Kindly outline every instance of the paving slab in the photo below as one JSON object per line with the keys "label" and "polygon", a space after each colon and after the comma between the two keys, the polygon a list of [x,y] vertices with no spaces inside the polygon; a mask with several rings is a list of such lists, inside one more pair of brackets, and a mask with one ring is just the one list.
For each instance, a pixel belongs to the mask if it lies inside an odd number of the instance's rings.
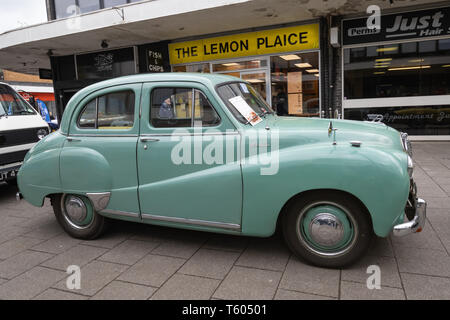
{"label": "paving slab", "polygon": [[40,239],[47,240],[56,236],[63,233],[64,232],[62,228],[57,222],[54,217],[53,217],[50,222],[38,226],[38,228],[30,232],[24,234],[25,236]]}
{"label": "paving slab", "polygon": [[53,257],[53,255],[46,253],[31,251],[27,250],[20,253],[8,259],[4,260],[0,264],[0,278],[11,279],[27,271],[32,269],[47,260]]}
{"label": "paving slab", "polygon": [[450,257],[445,251],[441,251],[428,249],[418,249],[403,247],[397,247],[395,250],[400,272],[412,273],[426,275],[435,276],[450,277]]}
{"label": "paving slab", "polygon": [[130,282],[149,286],[158,287],[162,285],[184,264],[186,260],[179,258],[155,255],[149,254],[122,274],[118,279],[126,282]]}
{"label": "paving slab", "polygon": [[365,284],[358,283],[345,281],[341,281],[340,294],[340,298],[343,300],[405,300],[405,296],[403,290],[398,288],[384,287],[382,285],[380,289],[368,289]]}
{"label": "paving slab", "polygon": [[115,230],[109,230],[111,231],[105,233],[99,238],[94,240],[84,241],[80,244],[91,246],[99,247],[109,249],[111,249],[123,242],[131,236],[130,234],[123,232],[122,232]]}
{"label": "paving slab", "polygon": [[15,238],[1,244],[0,247],[0,259],[4,260],[9,258],[19,253],[28,249],[41,242],[42,242],[42,240],[33,238],[23,237],[20,236]]}
{"label": "paving slab", "polygon": [[248,268],[235,266],[230,272],[220,285],[214,295],[215,298],[231,300],[266,300],[273,299],[282,275],[281,272]]}
{"label": "paving slab", "polygon": [[57,255],[53,258],[48,261],[46,261],[43,265],[51,268],[58,269],[65,271],[67,270],[68,266],[75,265],[81,267],[105,253],[107,249],[89,246],[79,245],[73,247],[62,253]]}
{"label": "paving slab", "polygon": [[32,247],[32,250],[45,252],[55,254],[59,254],[64,252],[79,244],[81,240],[73,238],[65,233],[59,235],[43,242],[41,241],[39,244]]}
{"label": "paving slab", "polygon": [[152,296],[151,300],[205,300],[210,299],[212,295],[220,283],[220,281],[201,277],[179,274],[175,274]]}
{"label": "paving slab", "polygon": [[403,273],[401,274],[407,299],[416,300],[450,300],[450,278],[446,278],[430,276]]}
{"label": "paving slab", "polygon": [[277,271],[284,271],[286,267],[290,254],[285,244],[278,239],[269,238],[271,239],[257,239],[252,241],[248,248],[244,251],[234,265]]}
{"label": "paving slab", "polygon": [[163,255],[188,259],[201,247],[204,242],[202,239],[186,239],[185,241],[175,240],[170,240],[163,242],[152,251],[153,254]]}
{"label": "paving slab", "polygon": [[380,268],[381,284],[383,286],[402,288],[402,285],[400,276],[395,258],[389,257],[382,257],[372,256],[368,255],[353,265],[342,270],[341,276],[341,280],[346,280],[366,284],[368,277],[372,275],[372,272],[367,273],[369,266],[377,266]]}
{"label": "paving slab", "polygon": [[94,296],[90,299],[95,300],[146,300],[150,298],[154,292],[155,292],[156,288],[130,283],[119,281],[113,281],[110,283]]}
{"label": "paving slab", "polygon": [[276,294],[274,298],[274,300],[335,300],[337,299],[325,296],[323,296],[310,294],[294,291],[282,289],[278,289]]}
{"label": "paving slab", "polygon": [[160,244],[159,243],[153,242],[149,242],[134,240],[126,240],[119,245],[113,249],[105,253],[105,254],[98,258],[99,260],[128,265],[133,265],[145,256],[156,247]]}
{"label": "paving slab", "polygon": [[115,279],[128,268],[127,266],[106,262],[98,261],[94,261],[81,268],[81,288],[72,290],[67,288],[67,279],[64,279],[55,286],[55,288],[60,290],[69,291],[73,293],[85,295],[89,296],[93,296],[102,289],[108,284]]}
{"label": "paving slab", "polygon": [[53,300],[51,301],[58,300],[86,300],[90,297],[59,290],[52,288],[50,288],[33,298],[33,300]]}
{"label": "paving slab", "polygon": [[31,299],[44,291],[63,278],[66,274],[63,272],[41,267],[38,266],[5,283],[0,286],[0,299],[9,300],[16,300]]}
{"label": "paving slab", "polygon": [[327,269],[314,267],[306,264],[302,261],[298,260],[295,256],[291,256],[278,288],[295,291],[332,297],[339,297],[339,292],[340,270]]}
{"label": "paving slab", "polygon": [[215,250],[205,249],[200,249],[192,258],[187,261],[185,265],[181,268],[180,273],[191,275],[201,276],[210,278],[219,279],[223,279],[232,267],[239,255],[239,253],[235,252],[231,252]]}

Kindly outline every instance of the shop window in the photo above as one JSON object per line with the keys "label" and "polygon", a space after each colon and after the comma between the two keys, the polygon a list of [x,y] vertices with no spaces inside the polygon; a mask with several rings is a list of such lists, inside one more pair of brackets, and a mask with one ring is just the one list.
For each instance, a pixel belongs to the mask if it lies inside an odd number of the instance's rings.
{"label": "shop window", "polygon": [[92,100],[87,104],[82,112],[78,122],[78,127],[86,129],[129,129],[133,127],[134,123],[135,99],[134,91],[123,91],[107,94],[99,97]]}
{"label": "shop window", "polygon": [[[152,91],[151,100],[151,123],[153,127],[160,128],[167,128],[201,126],[213,126],[219,123],[220,119],[216,112],[202,92],[191,88],[158,88]],[[191,118],[194,110],[194,120]]]}
{"label": "shop window", "polygon": [[86,13],[101,9],[99,0],[78,0],[78,4],[80,12],[81,13]]}
{"label": "shop window", "polygon": [[127,3],[127,0],[104,0],[104,7],[107,8],[111,7],[116,6],[122,5]]}
{"label": "shop window", "polygon": [[405,132],[411,135],[450,135],[450,105],[432,105],[430,106],[376,107],[377,108],[352,108],[344,110],[345,119],[356,120],[368,119],[368,114],[380,114],[384,117],[382,122],[402,132]]}
{"label": "shop window", "polygon": [[172,70],[174,71],[172,72],[186,72],[205,73],[210,73],[210,68],[209,63],[201,63],[197,64],[188,65],[178,66],[174,66]]}
{"label": "shop window", "polygon": [[275,56],[271,57],[271,73],[272,95],[272,108],[280,115],[313,116],[319,116],[319,62],[318,53],[301,53],[289,56]]}
{"label": "shop window", "polygon": [[106,79],[133,74],[135,73],[134,50],[133,48],[126,48],[122,49],[114,50],[92,53],[79,55],[76,56],[77,63],[78,77],[79,80],[92,79]]}
{"label": "shop window", "polygon": [[[433,40],[429,41],[413,42],[381,46],[373,46],[366,48],[350,48],[344,50],[344,99],[357,99],[391,97],[425,96],[432,95],[445,95],[450,94],[450,45],[449,40]],[[370,50],[375,49],[378,53],[377,57],[360,56],[363,49]]]}
{"label": "shop window", "polygon": [[229,62],[217,63],[213,64],[213,72],[226,72],[238,70],[253,69],[255,69],[267,67],[267,60],[256,59],[252,59],[252,60],[241,61]]}
{"label": "shop window", "polygon": [[59,19],[67,17],[73,15],[79,14],[79,12],[76,6],[76,1],[74,0],[55,0],[54,3],[56,19]]}

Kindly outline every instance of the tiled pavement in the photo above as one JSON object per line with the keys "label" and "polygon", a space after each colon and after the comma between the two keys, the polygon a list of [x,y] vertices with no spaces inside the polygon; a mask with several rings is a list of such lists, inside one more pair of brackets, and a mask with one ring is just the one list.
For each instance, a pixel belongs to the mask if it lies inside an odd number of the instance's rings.
{"label": "tiled pavement", "polygon": [[[450,143],[438,142],[422,143],[413,143],[416,164],[415,177],[419,190],[419,195],[428,201],[428,221],[423,233],[402,238],[377,239],[366,257],[354,266],[344,270],[330,270],[308,266],[290,254],[279,236],[265,239],[219,235],[120,222],[113,223],[112,227],[101,239],[93,241],[82,241],[71,238],[65,234],[56,222],[48,200],[43,208],[35,208],[25,202],[17,203],[14,197],[16,190],[4,184],[0,186],[0,299],[362,299],[450,299]],[[69,265],[80,265],[82,277],[80,290],[68,290],[66,286],[66,270]],[[381,266],[381,290],[368,290],[366,286],[367,267],[373,264]]]}

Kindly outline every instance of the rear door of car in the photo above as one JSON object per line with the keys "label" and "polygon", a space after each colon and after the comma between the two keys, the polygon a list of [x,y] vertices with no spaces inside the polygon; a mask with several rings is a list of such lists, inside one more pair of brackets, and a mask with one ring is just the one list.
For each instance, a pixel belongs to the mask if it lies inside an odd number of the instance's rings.
{"label": "rear door of car", "polygon": [[160,82],[158,83],[147,83],[143,85],[141,127],[137,150],[140,207],[143,219],[156,223],[178,223],[211,228],[239,231],[241,227],[242,181],[238,149],[240,145],[240,134],[217,103],[214,97],[203,84],[192,82]]}
{"label": "rear door of car", "polygon": [[136,147],[139,130],[139,107],[142,83],[134,83],[115,86],[102,89],[87,96],[80,103],[72,116],[69,133],[60,156],[60,165],[61,181],[64,192],[69,193],[90,193],[111,192],[111,196],[106,210],[111,214],[119,216],[128,216],[139,218],[139,204],[137,194],[138,185],[136,159]]}

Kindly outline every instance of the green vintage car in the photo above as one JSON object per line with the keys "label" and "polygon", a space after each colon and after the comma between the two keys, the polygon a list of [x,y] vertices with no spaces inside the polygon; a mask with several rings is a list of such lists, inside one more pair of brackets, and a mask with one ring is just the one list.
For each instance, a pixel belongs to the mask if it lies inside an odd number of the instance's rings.
{"label": "green vintage car", "polygon": [[78,92],[67,105],[59,131],[48,135],[28,152],[18,175],[19,197],[36,206],[42,206],[45,198],[50,198],[58,222],[73,238],[92,239],[100,236],[109,218],[203,231],[269,238],[279,227],[291,251],[311,264],[328,267],[343,267],[355,261],[368,251],[372,236],[386,237],[393,231],[397,236],[421,231],[425,222],[426,202],[416,197],[416,188],[412,178],[413,164],[407,136],[385,125],[364,122],[310,118],[278,117],[248,83],[230,76],[180,73],[129,76],[97,83]]}

